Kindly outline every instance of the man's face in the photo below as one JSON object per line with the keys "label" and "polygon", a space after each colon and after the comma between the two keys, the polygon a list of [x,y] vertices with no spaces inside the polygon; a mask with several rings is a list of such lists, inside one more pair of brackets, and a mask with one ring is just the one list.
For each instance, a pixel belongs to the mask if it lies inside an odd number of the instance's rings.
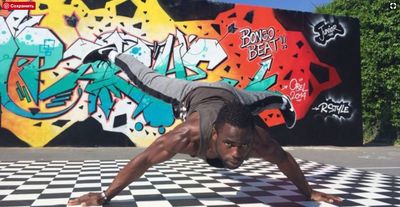
{"label": "man's face", "polygon": [[250,128],[241,128],[228,124],[224,124],[222,128],[218,130],[216,134],[217,138],[216,146],[216,150],[220,158],[223,162],[225,167],[232,169],[238,168],[248,156],[250,152],[253,138],[253,130]]}

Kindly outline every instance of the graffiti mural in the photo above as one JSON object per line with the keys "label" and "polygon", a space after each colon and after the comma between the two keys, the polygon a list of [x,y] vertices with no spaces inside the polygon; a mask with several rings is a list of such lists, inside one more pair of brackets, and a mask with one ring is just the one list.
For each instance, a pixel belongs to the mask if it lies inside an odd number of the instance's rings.
{"label": "graffiti mural", "polygon": [[[359,91],[356,90],[361,81],[355,82],[360,74],[359,61],[359,40],[358,21],[343,17],[332,18],[316,14],[286,11],[269,8],[204,1],[179,1],[147,0],[105,1],[68,0],[57,2],[36,1],[36,10],[0,10],[0,85],[1,113],[0,146],[30,146],[34,147],[53,146],[147,146],[157,137],[167,132],[181,122],[173,117],[172,106],[143,92],[117,67],[110,63],[98,62],[87,64],[80,62],[89,50],[114,43],[120,53],[130,54],[158,73],[173,78],[191,81],[224,82],[243,90],[256,91],[270,90],[285,94],[291,98],[297,113],[298,125],[290,132],[284,128],[284,121],[279,110],[265,110],[259,115],[270,128],[280,132],[277,138],[284,144],[308,144],[309,134],[304,132],[318,120],[312,120],[316,113],[337,118],[339,124],[345,125],[343,118],[361,129]],[[353,98],[350,106],[348,102],[339,102],[334,99],[321,100],[327,92]],[[350,57],[334,59],[344,46],[357,50],[347,50],[358,56],[349,62]],[[361,138],[350,134],[341,139],[349,139],[348,144],[357,144]],[[357,84],[350,90],[345,90],[351,84]],[[321,128],[329,129],[329,123]],[[303,18],[294,18],[301,13]],[[338,141],[330,140],[333,145]]]}

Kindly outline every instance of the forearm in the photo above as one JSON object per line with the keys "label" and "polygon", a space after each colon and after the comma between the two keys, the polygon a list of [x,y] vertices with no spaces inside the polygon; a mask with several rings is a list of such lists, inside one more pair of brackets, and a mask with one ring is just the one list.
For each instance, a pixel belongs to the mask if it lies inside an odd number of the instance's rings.
{"label": "forearm", "polygon": [[304,175],[299,166],[295,160],[290,154],[286,152],[286,159],[285,159],[281,162],[277,164],[279,169],[288,177],[288,179],[292,181],[300,191],[300,192],[308,198],[310,198],[311,197],[312,189],[309,185]]}
{"label": "forearm", "polygon": [[122,191],[128,185],[142,176],[150,166],[150,165],[146,160],[145,156],[142,155],[144,154],[140,154],[129,162],[117,175],[111,184],[105,192],[106,195],[108,199],[110,199],[114,197]]}

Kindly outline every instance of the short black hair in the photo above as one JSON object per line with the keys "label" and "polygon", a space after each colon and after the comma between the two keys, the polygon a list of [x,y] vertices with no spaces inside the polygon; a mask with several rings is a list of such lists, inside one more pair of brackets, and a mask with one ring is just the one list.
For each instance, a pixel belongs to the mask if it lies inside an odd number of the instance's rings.
{"label": "short black hair", "polygon": [[254,119],[252,114],[250,110],[242,104],[238,103],[228,103],[222,107],[217,116],[217,118],[214,125],[216,130],[218,131],[227,123],[233,126],[235,126],[241,128],[254,128]]}

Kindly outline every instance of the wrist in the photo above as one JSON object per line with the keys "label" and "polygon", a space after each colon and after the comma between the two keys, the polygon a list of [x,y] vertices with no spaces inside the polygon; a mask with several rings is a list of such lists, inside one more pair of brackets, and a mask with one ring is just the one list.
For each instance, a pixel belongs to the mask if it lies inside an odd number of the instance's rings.
{"label": "wrist", "polygon": [[307,199],[311,200],[312,198],[313,191],[314,190],[310,189],[306,192],[304,192],[304,196],[305,195]]}
{"label": "wrist", "polygon": [[109,202],[111,200],[109,196],[107,195],[105,191],[102,191],[101,193],[101,197],[103,201],[103,204]]}

